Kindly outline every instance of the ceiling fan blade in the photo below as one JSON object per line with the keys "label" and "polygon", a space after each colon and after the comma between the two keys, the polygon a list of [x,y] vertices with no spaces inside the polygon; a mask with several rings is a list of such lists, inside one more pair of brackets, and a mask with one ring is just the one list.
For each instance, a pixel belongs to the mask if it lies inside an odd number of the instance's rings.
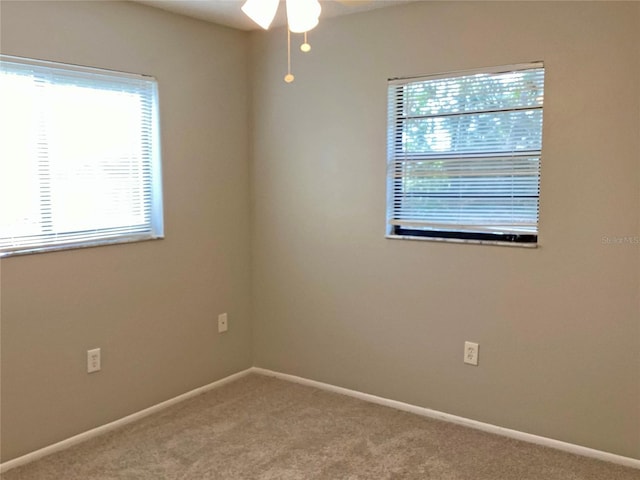
{"label": "ceiling fan blade", "polygon": [[279,0],[247,0],[245,4],[240,8],[244,13],[256,23],[264,29],[268,29],[274,18],[279,4]]}

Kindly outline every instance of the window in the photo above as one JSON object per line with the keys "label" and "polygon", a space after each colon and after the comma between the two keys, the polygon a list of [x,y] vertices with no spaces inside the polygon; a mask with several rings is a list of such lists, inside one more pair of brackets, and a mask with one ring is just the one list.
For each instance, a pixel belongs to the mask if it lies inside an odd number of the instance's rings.
{"label": "window", "polygon": [[507,243],[535,246],[538,232],[539,191],[544,89],[544,68],[541,62],[523,65],[416,78],[390,80],[388,90],[388,168],[387,235],[392,238],[426,238],[442,240]]}
{"label": "window", "polygon": [[4,255],[159,238],[163,236],[157,93],[157,82],[150,77],[6,56],[0,56],[0,199],[0,255]]}

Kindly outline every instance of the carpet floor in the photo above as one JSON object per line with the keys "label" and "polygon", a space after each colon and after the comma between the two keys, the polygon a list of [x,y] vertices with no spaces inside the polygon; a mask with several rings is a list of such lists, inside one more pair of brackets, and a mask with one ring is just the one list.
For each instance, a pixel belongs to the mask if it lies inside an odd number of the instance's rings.
{"label": "carpet floor", "polygon": [[188,400],[102,436],[3,474],[2,480],[108,480],[115,479],[156,480],[219,479],[223,480],[366,479],[515,480],[640,480],[640,471],[570,454],[403,412],[337,394],[260,375],[249,375],[224,386]]}

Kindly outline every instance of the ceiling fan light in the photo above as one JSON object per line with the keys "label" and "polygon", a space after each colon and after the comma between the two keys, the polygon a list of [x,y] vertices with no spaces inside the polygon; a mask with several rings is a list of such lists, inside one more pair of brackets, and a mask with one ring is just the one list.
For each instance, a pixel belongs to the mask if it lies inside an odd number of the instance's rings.
{"label": "ceiling fan light", "polygon": [[321,11],[321,6],[318,0],[286,0],[287,14],[288,23],[290,31],[296,33],[301,33],[309,31],[318,25]]}
{"label": "ceiling fan light", "polygon": [[269,28],[275,16],[279,4],[279,0],[247,0],[241,8],[242,10],[248,17],[265,30]]}

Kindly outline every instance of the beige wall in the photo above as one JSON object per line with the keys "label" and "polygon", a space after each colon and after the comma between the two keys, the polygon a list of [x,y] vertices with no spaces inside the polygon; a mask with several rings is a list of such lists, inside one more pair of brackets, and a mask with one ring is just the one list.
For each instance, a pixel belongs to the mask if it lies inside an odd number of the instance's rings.
{"label": "beige wall", "polygon": [[[314,51],[308,58],[294,52],[295,84],[284,85],[285,32],[252,34],[250,52],[246,34],[128,3],[102,2],[1,2],[0,50],[4,53],[152,74],[158,78],[161,100],[166,240],[10,258],[1,260],[2,461],[7,460],[156,403],[251,365],[254,344],[254,364],[640,459],[640,246],[602,244],[602,237],[639,236],[640,184],[640,7],[637,3],[429,2],[324,21],[311,36]],[[386,78],[531,61],[545,60],[547,72],[540,236],[538,250],[384,240]],[[93,375],[85,374],[85,350],[103,348],[103,371]],[[463,340],[480,342],[480,367],[462,365]],[[215,333],[215,316],[224,310],[230,313],[230,332],[222,337]],[[247,125],[252,127],[253,160],[250,173]],[[253,298],[253,343],[250,319]]]}
{"label": "beige wall", "polygon": [[[102,2],[2,2],[1,47],[3,53],[155,75],[159,84],[164,178],[165,240],[2,259],[2,460],[7,460],[139,410],[251,366],[248,161],[247,37],[244,33],[130,3]],[[86,374],[86,349],[102,347],[103,367],[99,374]],[[230,331],[224,335],[217,334],[216,319],[220,312],[229,312]]]}
{"label": "beige wall", "polygon": [[[282,30],[252,34],[253,72],[253,220],[254,364],[491,423],[640,459],[640,245],[604,245],[601,237],[640,236],[639,216],[640,206],[640,7],[639,3],[589,2],[420,2],[406,6],[323,21],[311,36],[312,52],[308,58],[294,52],[293,69],[297,80],[289,86],[282,81],[286,66],[285,34]],[[385,239],[386,78],[526,62],[546,61],[546,91],[540,221],[540,246],[537,250]],[[480,367],[464,366],[462,355],[464,340],[480,342]]]}

